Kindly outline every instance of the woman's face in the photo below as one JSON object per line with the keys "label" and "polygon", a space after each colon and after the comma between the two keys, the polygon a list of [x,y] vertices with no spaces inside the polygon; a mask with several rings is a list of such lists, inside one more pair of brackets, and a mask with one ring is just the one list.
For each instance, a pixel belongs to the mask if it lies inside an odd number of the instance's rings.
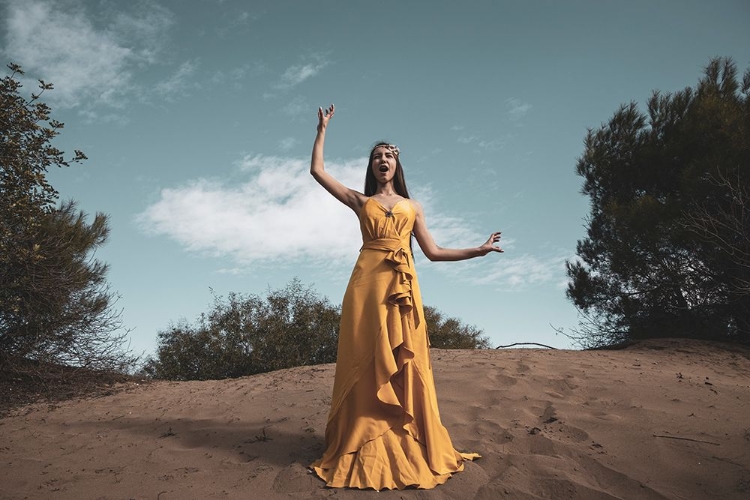
{"label": "woman's face", "polygon": [[371,167],[376,179],[379,183],[386,183],[392,180],[395,174],[397,162],[395,153],[388,146],[378,146],[373,150],[372,157],[372,167]]}

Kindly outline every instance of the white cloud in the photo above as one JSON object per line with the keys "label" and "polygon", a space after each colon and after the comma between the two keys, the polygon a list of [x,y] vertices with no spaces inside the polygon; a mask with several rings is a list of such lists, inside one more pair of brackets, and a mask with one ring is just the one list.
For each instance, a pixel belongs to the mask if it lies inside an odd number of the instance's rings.
{"label": "white cloud", "polygon": [[469,136],[461,136],[457,138],[457,142],[464,145],[475,144],[478,149],[485,150],[496,150],[503,149],[507,143],[507,135],[505,138],[485,139],[475,135],[471,135]]}
{"label": "white cloud", "polygon": [[555,255],[543,257],[526,254],[517,257],[513,257],[506,254],[501,255],[491,266],[485,268],[485,275],[472,279],[473,283],[480,285],[492,284],[502,290],[526,288],[532,286],[551,283],[557,286],[564,282],[565,272],[565,262],[571,257],[566,252]]}
{"label": "white cloud", "polygon": [[236,89],[241,89],[245,87],[249,79],[254,78],[269,71],[267,67],[261,62],[255,62],[251,64],[245,63],[226,71],[218,70],[214,70],[209,81],[214,85],[229,83]]}
{"label": "white cloud", "polygon": [[[353,260],[361,242],[355,215],[316,184],[309,174],[309,160],[257,155],[244,157],[239,167],[250,177],[238,186],[207,179],[198,179],[179,187],[163,189],[159,200],[139,215],[138,222],[147,232],[169,236],[189,250],[216,256],[227,256],[240,267],[260,262],[307,262],[324,263],[328,261]],[[327,162],[327,169],[347,185],[357,185],[363,182],[365,159],[341,163]]]}
{"label": "white cloud", "polygon": [[412,190],[414,198],[418,200],[422,206],[427,226],[436,243],[440,246],[450,248],[462,248],[468,245],[479,245],[489,236],[480,233],[472,228],[464,218],[442,213],[437,206],[435,194],[429,185]]}
{"label": "white cloud", "polygon": [[483,140],[479,141],[478,145],[481,149],[490,150],[495,150],[502,149],[506,144],[504,140],[498,139],[493,139],[491,140]]}
{"label": "white cloud", "polygon": [[229,19],[226,25],[218,29],[217,34],[223,38],[228,36],[232,32],[236,30],[247,30],[251,23],[257,21],[260,17],[258,14],[247,11],[239,11],[224,9],[223,19]]}
{"label": "white cloud", "polygon": [[298,142],[297,138],[292,137],[288,137],[279,141],[279,148],[283,151],[285,152],[291,150]]}
{"label": "white cloud", "polygon": [[[309,174],[309,160],[279,156],[247,155],[239,163],[239,175],[246,176],[241,183],[202,178],[190,181],[180,186],[162,189],[158,200],[139,214],[136,221],[144,232],[169,237],[191,252],[228,259],[225,272],[240,273],[252,266],[303,264],[337,269],[354,261],[361,243],[358,223],[355,215],[318,185]],[[563,286],[565,275],[564,261],[571,256],[564,252],[542,257],[528,254],[513,257],[514,239],[502,239],[501,246],[509,253],[435,267],[420,255],[418,264],[476,285],[492,286],[499,290],[518,290],[541,285]],[[463,247],[480,244],[490,235],[479,231],[463,217],[444,213],[437,208],[436,197],[428,186],[413,192],[423,207],[427,223],[436,242],[443,247]],[[343,184],[357,188],[363,183],[366,158],[345,161],[327,161],[326,168]]]}
{"label": "white cloud", "polygon": [[7,7],[5,52],[28,71],[42,73],[41,78],[53,82],[57,88],[44,98],[48,100],[54,100],[63,106],[75,106],[88,97],[113,105],[130,84],[131,76],[126,68],[128,59],[132,57],[131,49],[118,45],[108,34],[97,31],[82,12],[67,13],[54,8],[53,4],[32,0],[27,2],[13,1]]}
{"label": "white cloud", "polygon": [[[309,160],[275,156],[247,155],[238,166],[247,179],[239,183],[224,182],[213,179],[197,179],[176,187],[163,189],[158,200],[139,215],[137,221],[143,231],[153,234],[166,236],[176,241],[190,251],[217,257],[229,257],[235,270],[257,264],[282,263],[333,264],[337,266],[354,260],[362,241],[356,216],[318,185],[309,174]],[[424,188],[415,192],[423,206],[431,232],[441,246],[466,246],[467,241],[478,244],[488,235],[477,234],[463,218],[443,214],[435,209],[431,191]],[[343,183],[358,189],[363,183],[366,158],[345,161],[327,161],[326,168]]]}
{"label": "white cloud", "polygon": [[140,62],[150,64],[155,64],[167,41],[167,29],[174,24],[174,16],[169,10],[153,2],[134,3],[135,13],[117,12],[106,32],[124,46],[133,47],[133,57]]}
{"label": "white cloud", "polygon": [[289,102],[281,108],[281,112],[291,117],[297,117],[301,116],[305,114],[309,114],[311,108],[307,101],[304,97],[300,96],[296,96]]}
{"label": "white cloud", "polygon": [[508,114],[511,120],[520,120],[531,110],[533,106],[529,103],[525,103],[515,98],[507,98],[505,102],[508,109]]}
{"label": "white cloud", "polygon": [[186,96],[190,88],[194,88],[198,85],[192,79],[196,69],[196,63],[189,61],[185,61],[175,72],[175,73],[165,80],[157,84],[154,88],[155,92],[167,100],[172,101],[177,97]]}
{"label": "white cloud", "polygon": [[120,12],[102,20],[106,27],[98,27],[83,8],[74,3],[57,3],[39,0],[11,0],[6,6],[3,26],[6,33],[4,52],[8,58],[21,65],[27,72],[54,84],[56,89],[45,96],[45,101],[64,107],[82,107],[89,110],[93,104],[119,108],[124,106],[125,96],[134,91],[133,71],[145,64],[153,64],[161,50],[165,28],[172,23],[171,14],[164,8],[149,4],[139,4],[132,13]]}
{"label": "white cloud", "polygon": [[312,61],[301,64],[288,67],[281,76],[280,80],[274,87],[281,90],[287,90],[300,84],[306,80],[318,74],[324,68],[329,65],[330,62],[320,55],[314,55]]}
{"label": "white cloud", "polygon": [[315,75],[322,67],[321,65],[307,64],[306,65],[294,66],[288,68],[282,76],[280,86],[285,87],[290,87],[295,86],[301,83],[305,80]]}

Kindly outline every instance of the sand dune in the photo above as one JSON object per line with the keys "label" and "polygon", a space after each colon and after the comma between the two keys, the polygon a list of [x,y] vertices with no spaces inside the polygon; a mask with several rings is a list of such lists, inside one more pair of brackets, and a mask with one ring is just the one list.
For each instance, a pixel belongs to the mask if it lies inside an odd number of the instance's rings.
{"label": "sand dune", "polygon": [[0,499],[319,499],[332,497],[343,499],[750,499],[750,351],[713,344],[687,341],[646,342],[622,351],[553,351],[549,350],[461,351],[433,350],[432,355],[442,418],[459,449],[479,452],[484,456],[435,490],[366,491],[326,489],[321,481],[307,473],[306,465],[320,455],[334,371],[333,365],[296,368],[234,380],[130,385],[120,392],[100,398],[65,402],[52,409],[45,405],[29,406],[0,421]]}

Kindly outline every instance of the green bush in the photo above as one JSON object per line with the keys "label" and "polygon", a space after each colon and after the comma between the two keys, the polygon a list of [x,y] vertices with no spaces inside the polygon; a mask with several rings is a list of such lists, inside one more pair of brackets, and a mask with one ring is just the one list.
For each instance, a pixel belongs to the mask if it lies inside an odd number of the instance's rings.
{"label": "green bush", "polygon": [[[230,293],[226,298],[216,297],[210,312],[201,315],[194,326],[183,320],[158,333],[157,356],[147,359],[142,371],[155,378],[174,380],[205,380],[237,377],[297,366],[330,363],[336,360],[340,318],[340,309],[295,278],[284,289],[269,291],[265,296]],[[428,306],[425,310],[425,317],[433,348],[488,348],[489,342],[480,329],[463,324],[455,318],[444,319],[437,310]]]}
{"label": "green bush", "polygon": [[425,306],[424,311],[431,347],[435,348],[454,349],[485,349],[490,348],[489,339],[483,335],[484,331],[473,326],[463,324],[458,318],[443,318],[443,315],[436,309],[429,306]]}
{"label": "green bush", "polygon": [[179,380],[200,380],[236,377],[297,366],[335,362],[340,313],[338,308],[295,279],[281,290],[269,291],[265,297],[230,293],[227,298],[215,297],[212,310],[207,314],[202,314],[194,326],[183,320],[159,333],[156,357],[148,360],[144,366],[144,372],[156,378]]}

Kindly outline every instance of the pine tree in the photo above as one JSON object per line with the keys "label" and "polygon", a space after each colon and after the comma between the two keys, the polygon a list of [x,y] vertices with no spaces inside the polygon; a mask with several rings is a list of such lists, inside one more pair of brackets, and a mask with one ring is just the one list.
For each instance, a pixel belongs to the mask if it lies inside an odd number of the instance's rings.
{"label": "pine tree", "polygon": [[621,107],[607,123],[587,133],[584,152],[577,164],[577,173],[584,178],[583,193],[591,199],[591,211],[587,223],[587,237],[577,243],[577,259],[566,264],[571,281],[567,293],[584,317],[581,327],[573,336],[588,348],[653,337],[685,337],[750,342],[750,208],[750,70],[740,85],[732,59],[712,59],[697,86],[667,95],[655,91],[648,102],[648,114],[641,113],[634,102]]}
{"label": "pine tree", "polygon": [[119,314],[113,310],[114,297],[105,281],[107,266],[93,258],[94,251],[105,242],[109,232],[106,215],[97,213],[91,224],[87,224],[85,214],[71,201],[57,205],[58,193],[48,182],[46,175],[50,166],[67,167],[71,163],[84,161],[87,157],[78,150],[71,159],[65,159],[64,153],[53,146],[52,142],[64,125],[50,117],[50,108],[40,100],[41,94],[54,88],[43,80],[39,82],[40,92],[27,99],[20,94],[22,84],[16,77],[24,74],[20,66],[10,63],[11,74],[0,81],[0,370],[12,369],[28,361],[59,363],[96,368],[121,368],[133,360],[120,350],[127,332],[119,332],[121,325]]}

